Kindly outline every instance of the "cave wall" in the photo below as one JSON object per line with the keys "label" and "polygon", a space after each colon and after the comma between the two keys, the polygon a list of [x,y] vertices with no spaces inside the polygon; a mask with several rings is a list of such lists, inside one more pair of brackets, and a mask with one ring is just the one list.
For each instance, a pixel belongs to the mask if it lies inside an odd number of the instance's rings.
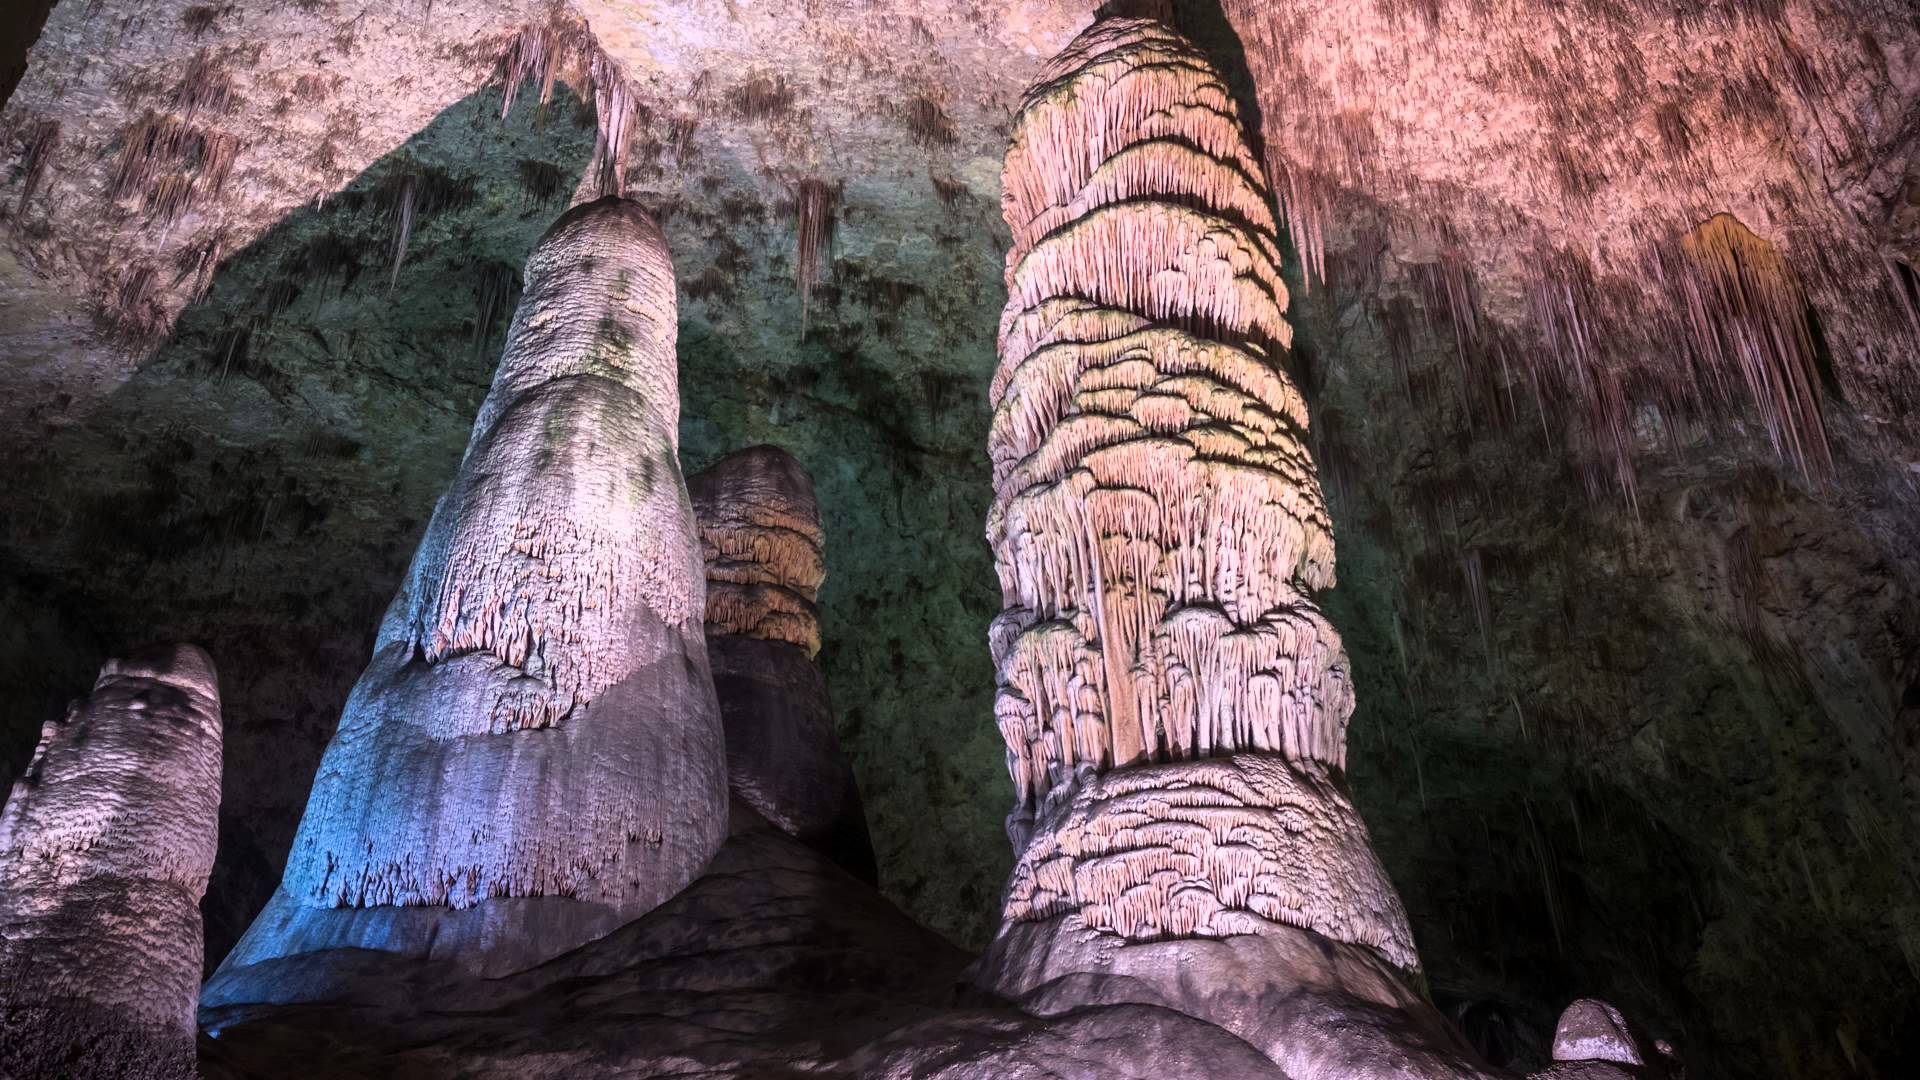
{"label": "cave wall", "polygon": [[[1440,247],[1405,230],[1382,186],[1329,206],[1322,236],[1286,267],[1297,348],[1344,569],[1328,614],[1346,632],[1360,701],[1348,744],[1355,797],[1410,914],[1436,997],[1525,1064],[1572,995],[1601,995],[1654,1022],[1705,1075],[1898,1076],[1916,1060],[1920,795],[1920,571],[1910,538],[1920,518],[1911,444],[1883,414],[1900,380],[1837,375],[1823,406],[1835,467],[1817,478],[1776,453],[1747,405],[1682,417],[1641,401],[1629,414],[1635,497],[1595,484],[1596,448],[1565,410],[1462,337]],[[604,117],[579,71],[541,102],[536,79],[501,117],[506,59],[526,28],[576,26],[538,7],[449,0],[369,17],[326,3],[222,9],[68,0],[37,47],[50,78],[28,77],[0,117],[9,171],[0,187],[0,420],[0,548],[0,762],[16,770],[41,723],[84,688],[101,658],[145,639],[196,640],[219,661],[227,721],[221,848],[206,906],[210,959],[234,940],[277,881],[316,763],[487,384],[527,250],[591,176]],[[885,890],[923,922],[969,945],[988,936],[1011,857],[1000,822],[1010,799],[983,631],[998,605],[981,525],[989,498],[985,391],[1001,303],[998,161],[1020,85],[1090,14],[1070,4],[859,5],[818,2],[791,13],[580,5],[639,95],[627,189],[663,219],[679,272],[683,468],[760,441],[786,446],[813,475],[827,537],[821,661],[865,800]],[[169,222],[153,215],[150,193],[109,194],[117,157],[148,108],[168,109],[205,49],[234,59],[217,128],[250,138],[223,190]],[[1240,5],[1176,4],[1175,17],[1235,78],[1245,110],[1291,132],[1284,94]],[[1899,94],[1917,68],[1909,37],[1882,37],[1886,79],[1844,83],[1894,134],[1862,142],[1862,161],[1900,144]],[[1445,3],[1394,9],[1410,28],[1394,47],[1415,60],[1488,16]],[[64,109],[60,145],[31,199],[23,199],[33,124]],[[1477,265],[1476,291],[1499,295],[1493,261]],[[126,269],[154,271],[128,305]],[[1645,345],[1643,364],[1685,362]],[[403,206],[413,221],[394,271]],[[1552,5],[1576,26],[1588,6]]]}
{"label": "cave wall", "polygon": [[1662,1034],[1690,1047],[1690,1066],[1730,1075],[1895,1075],[1914,1052],[1914,754],[1911,698],[1920,629],[1910,540],[1915,493],[1854,443],[1838,442],[1849,482],[1815,490],[1758,444],[1695,431],[1676,456],[1656,424],[1642,431],[1660,467],[1640,470],[1640,514],[1618,499],[1591,501],[1533,413],[1499,424],[1462,383],[1450,324],[1416,317],[1406,385],[1389,365],[1354,362],[1388,354],[1380,305],[1335,285],[1302,309],[1302,345],[1316,364],[1316,418],[1345,573],[1328,609],[1347,631],[1360,701],[1350,745],[1357,802],[1407,903],[1437,998],[1522,1033],[1552,1024],[1537,1006],[1603,983],[1622,1007],[1663,1021]]}

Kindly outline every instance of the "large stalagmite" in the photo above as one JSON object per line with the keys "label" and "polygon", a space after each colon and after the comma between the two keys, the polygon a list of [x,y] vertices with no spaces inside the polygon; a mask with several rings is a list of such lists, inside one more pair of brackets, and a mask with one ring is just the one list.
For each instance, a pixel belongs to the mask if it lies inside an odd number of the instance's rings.
{"label": "large stalagmite", "polygon": [[707,570],[706,640],[725,727],[730,789],[751,814],[736,809],[736,830],[755,816],[828,854],[844,868],[870,882],[878,880],[875,860],[852,770],[839,745],[824,679],[814,660],[821,644],[816,594],[825,576],[824,537],[810,478],[797,460],[779,447],[761,445],[732,453],[688,480]]}
{"label": "large stalagmite", "polygon": [[1018,854],[999,936],[980,967],[984,982],[1042,1012],[1100,1000],[1152,1000],[1210,1019],[1253,1043],[1294,1075],[1471,1075],[1416,987],[1417,959],[1405,917],[1343,786],[1344,740],[1354,698],[1340,641],[1309,595],[1334,583],[1333,538],[1307,444],[1307,411],[1280,363],[1290,342],[1270,200],[1224,81],[1193,47],[1157,21],[1099,21],[1057,57],[1025,99],[1005,162],[1003,209],[1013,235],[989,446],[997,494],[987,523],[1006,606],[990,634],[1000,685],[996,709],[1018,798],[1008,826]]}
{"label": "large stalagmite", "polygon": [[193,1077],[194,1017],[203,964],[201,903],[217,848],[222,746],[220,699],[214,664],[198,647],[174,646],[143,651],[104,665],[90,697],[45,727],[35,755],[0,815],[0,1076]]}
{"label": "large stalagmite", "polygon": [[243,969],[309,950],[346,947],[445,957],[486,974],[525,968],[608,932],[654,907],[697,875],[725,836],[727,814],[723,736],[703,639],[703,565],[677,455],[676,321],[672,267],[659,228],[634,204],[610,197],[570,210],[544,236],[527,263],[526,292],[455,482],[440,502],[321,766],[278,893],[209,986],[210,1000],[244,1000],[288,991]]}

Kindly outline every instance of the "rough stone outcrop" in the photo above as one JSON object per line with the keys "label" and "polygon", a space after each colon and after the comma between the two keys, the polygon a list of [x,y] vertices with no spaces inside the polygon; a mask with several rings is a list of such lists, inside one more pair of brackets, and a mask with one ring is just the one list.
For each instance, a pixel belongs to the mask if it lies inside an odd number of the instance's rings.
{"label": "rough stone outcrop", "polygon": [[811,660],[820,650],[818,590],[825,577],[824,538],[810,478],[797,460],[779,447],[764,445],[737,451],[687,480],[697,520],[707,579],[706,626],[708,637],[735,636],[793,644]]}
{"label": "rough stone outcrop", "polygon": [[824,539],[811,481],[800,462],[779,447],[761,445],[732,453],[688,480],[707,573],[706,627],[707,645],[726,734],[729,781],[739,819],[738,804],[783,831],[828,853],[850,872],[872,884],[878,875],[855,779],[839,744],[824,679],[814,660],[821,644],[816,593],[825,576]]}
{"label": "rough stone outcrop", "polygon": [[181,645],[145,650],[104,664],[90,696],[45,727],[31,763],[15,785],[0,818],[0,1076],[192,1077],[195,1017],[203,960],[200,910],[217,847],[222,748],[219,686],[212,660],[196,646]]}
{"label": "rough stone outcrop", "polygon": [[1610,1003],[1586,997],[1568,1005],[1561,1015],[1554,1032],[1550,1050],[1553,1064],[1543,1071],[1532,1074],[1533,1080],[1663,1080],[1685,1076],[1670,1044],[1646,1036]]}
{"label": "rough stone outcrop", "polygon": [[1308,594],[1334,584],[1333,538],[1307,443],[1307,412],[1280,363],[1290,341],[1277,240],[1260,167],[1247,149],[1228,87],[1202,53],[1158,21],[1104,19],[1056,57],[1024,101],[1006,158],[1003,209],[1013,235],[989,444],[997,495],[987,523],[1006,606],[990,635],[1001,682],[995,709],[1019,800],[1008,824],[1018,854],[1000,934],[981,963],[983,982],[1045,1014],[1099,1001],[1150,1000],[1220,1024],[1298,1075],[1469,1076],[1474,1070],[1412,983],[1419,967],[1405,916],[1343,787],[1345,727],[1354,702],[1341,642]]}
{"label": "rough stone outcrop", "polygon": [[326,1005],[209,1008],[203,1067],[207,1080],[313,1075],[320,1060],[329,1079],[462,1075],[524,1075],[528,1069],[590,1080],[652,1076],[721,1078],[801,1075],[882,1080],[1005,1080],[1009,1078],[1214,1076],[1248,1080],[1282,1080],[1284,1074],[1245,1041],[1170,1007],[1136,1002],[1090,1003],[1062,1019],[1036,1018],[962,985],[966,954],[930,933],[818,852],[775,830],[756,823],[731,835],[705,875],[654,912],[547,965],[494,980],[443,967],[419,982],[397,982],[380,957],[362,953],[341,961],[356,976]]}
{"label": "rough stone outcrop", "polygon": [[[1914,111],[1920,31],[1906,6],[1875,1],[1666,4],[1630,2],[1572,13],[1537,3],[1436,0],[1420,7],[1299,0],[1278,7],[1258,0],[1228,0],[1220,6],[1255,72],[1266,161],[1310,282],[1392,255],[1375,293],[1424,292],[1470,362],[1488,367],[1566,431],[1560,445],[1634,499],[1634,458],[1666,447],[1666,438],[1637,440],[1627,417],[1650,410],[1668,427],[1708,418],[1757,423],[1787,469],[1815,477],[1831,474],[1825,409],[1848,402],[1912,457],[1915,336],[1913,269],[1920,250]],[[1738,220],[1788,273],[1775,295],[1722,291],[1719,258],[1699,258],[1699,230]],[[1805,330],[1811,314],[1823,340],[1817,348]]]}
{"label": "rough stone outcrop", "polygon": [[657,226],[634,204],[610,197],[569,210],[547,233],[528,261],[525,295],[457,477],[440,502],[321,766],[279,891],[209,988],[223,996],[283,992],[267,983],[250,990],[245,969],[309,950],[347,946],[438,957],[493,974],[529,966],[599,936],[647,911],[691,881],[716,850],[726,830],[725,749],[701,631],[704,602],[699,548],[678,462],[673,269]]}

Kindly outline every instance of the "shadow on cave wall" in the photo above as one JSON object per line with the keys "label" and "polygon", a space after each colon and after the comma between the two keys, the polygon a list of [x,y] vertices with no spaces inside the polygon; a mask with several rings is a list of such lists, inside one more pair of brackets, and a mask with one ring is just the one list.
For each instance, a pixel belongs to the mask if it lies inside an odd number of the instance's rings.
{"label": "shadow on cave wall", "polygon": [[4,107],[25,71],[27,54],[42,32],[45,22],[58,0],[11,0],[0,12],[0,108]]}
{"label": "shadow on cave wall", "polygon": [[1458,354],[1444,321],[1411,311],[1409,342],[1390,348],[1376,274],[1331,262],[1327,287],[1295,291],[1296,349],[1317,358],[1309,386],[1319,463],[1339,541],[1341,583],[1325,603],[1350,652],[1358,705],[1348,742],[1355,800],[1408,910],[1437,1002],[1521,1056],[1542,1051],[1557,1010],[1574,995],[1605,997],[1677,1043],[1693,1077],[1904,1075],[1895,1063],[1920,1060],[1916,1025],[1912,799],[1902,802],[1897,687],[1916,650],[1915,579],[1901,555],[1914,509],[1903,497],[1808,491],[1736,436],[1693,434],[1684,454],[1641,467],[1644,516],[1582,499],[1569,457],[1526,409],[1507,426],[1476,419],[1454,377]]}

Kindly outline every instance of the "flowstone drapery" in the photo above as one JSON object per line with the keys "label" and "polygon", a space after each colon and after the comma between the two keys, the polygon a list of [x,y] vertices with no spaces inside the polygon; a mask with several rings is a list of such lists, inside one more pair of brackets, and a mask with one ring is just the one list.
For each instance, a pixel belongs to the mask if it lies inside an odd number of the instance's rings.
{"label": "flowstone drapery", "polygon": [[824,679],[814,660],[821,645],[816,593],[825,576],[824,538],[810,477],[791,453],[764,444],[738,451],[688,479],[707,573],[706,633],[715,684],[723,717],[736,832],[760,819],[829,855],[844,868],[870,883],[878,880],[874,856],[854,776],[840,748]]}
{"label": "flowstone drapery", "polygon": [[987,525],[1005,603],[990,635],[1000,686],[995,708],[1018,798],[1008,826],[1018,854],[999,936],[979,967],[982,982],[1039,1012],[1094,1000],[1153,1000],[1219,1023],[1296,1075],[1472,1075],[1417,986],[1418,961],[1404,914],[1343,786],[1344,740],[1354,698],[1341,642],[1309,595],[1335,583],[1332,533],[1307,443],[1307,410],[1280,363],[1290,340],[1271,203],[1224,81],[1196,49],[1158,21],[1104,19],[1059,54],[1025,98],[1005,161],[1003,210],[1013,234],[989,440],[996,494]]}
{"label": "flowstone drapery", "polygon": [[[320,768],[279,893],[223,967],[228,971],[306,950],[342,946],[444,956],[487,973],[535,964],[638,917],[686,885],[716,851],[726,831],[725,748],[703,640],[704,578],[691,507],[678,469],[675,295],[671,263],[659,228],[634,204],[610,197],[568,211],[541,240],[527,264],[526,291],[457,477],[438,507]],[[209,997],[241,992],[216,978]]]}
{"label": "flowstone drapery", "polygon": [[194,1077],[195,1009],[203,966],[201,903],[217,849],[222,751],[220,696],[214,665],[201,649],[183,645],[147,650],[104,664],[90,696],[44,727],[35,755],[0,813],[0,1076]]}

